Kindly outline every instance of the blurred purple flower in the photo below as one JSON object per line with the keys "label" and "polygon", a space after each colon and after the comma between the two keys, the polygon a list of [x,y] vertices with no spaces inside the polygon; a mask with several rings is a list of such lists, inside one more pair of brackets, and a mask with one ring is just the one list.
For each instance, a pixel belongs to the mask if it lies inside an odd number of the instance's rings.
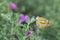
{"label": "blurred purple flower", "polygon": [[27,32],[28,36],[32,35],[33,31],[31,30],[30,30]]}
{"label": "blurred purple flower", "polygon": [[21,23],[27,20],[28,20],[28,16],[23,14],[20,14],[19,21]]}
{"label": "blurred purple flower", "polygon": [[17,9],[17,7],[15,3],[11,3],[10,5],[10,9],[15,10]]}

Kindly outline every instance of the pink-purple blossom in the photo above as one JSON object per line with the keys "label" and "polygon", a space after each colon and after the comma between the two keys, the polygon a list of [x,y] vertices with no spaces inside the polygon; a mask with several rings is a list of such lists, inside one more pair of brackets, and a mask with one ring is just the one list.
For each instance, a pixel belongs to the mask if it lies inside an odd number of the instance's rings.
{"label": "pink-purple blossom", "polygon": [[28,16],[23,14],[20,14],[19,21],[20,23],[24,22],[28,20]]}
{"label": "pink-purple blossom", "polygon": [[17,7],[15,3],[11,3],[10,5],[10,9],[15,10],[17,9]]}
{"label": "pink-purple blossom", "polygon": [[27,32],[28,36],[32,35],[33,31],[34,30],[30,30]]}

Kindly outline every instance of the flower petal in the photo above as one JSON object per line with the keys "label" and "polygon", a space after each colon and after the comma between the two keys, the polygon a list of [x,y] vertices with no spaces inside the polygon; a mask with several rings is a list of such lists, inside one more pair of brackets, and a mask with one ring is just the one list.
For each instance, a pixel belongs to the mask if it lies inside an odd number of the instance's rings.
{"label": "flower petal", "polygon": [[25,19],[25,21],[28,20],[28,16],[26,14]]}
{"label": "flower petal", "polygon": [[17,7],[15,3],[11,3],[10,5],[10,9],[16,10],[17,8]]}

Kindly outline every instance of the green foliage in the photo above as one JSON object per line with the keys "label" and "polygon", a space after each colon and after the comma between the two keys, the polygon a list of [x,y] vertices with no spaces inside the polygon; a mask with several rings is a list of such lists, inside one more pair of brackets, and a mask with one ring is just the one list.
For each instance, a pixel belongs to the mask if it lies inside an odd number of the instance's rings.
{"label": "green foliage", "polygon": [[[13,0],[5,0],[7,1],[3,0],[0,0],[0,40],[60,40],[60,17],[59,19],[60,15],[60,0],[15,0],[17,1]],[[34,19],[35,16],[36,18],[36,16],[40,16],[44,17],[48,19],[52,22],[52,26],[48,27],[49,28],[41,29],[37,28],[36,24],[35,23],[30,25],[29,27],[30,22],[36,21]],[[29,20],[28,20],[26,25],[26,23],[24,24],[20,24],[18,21],[20,12],[23,12],[29,16]],[[9,6],[11,2],[12,4],[12,2],[16,3],[18,7],[17,12],[13,12],[12,10],[10,10]],[[27,35],[27,31],[30,29],[34,30],[33,34],[29,37]],[[12,16],[12,15],[14,15],[13,19]],[[28,25],[27,26],[27,24],[28,24]],[[34,16],[34,17],[33,17],[33,16]]]}

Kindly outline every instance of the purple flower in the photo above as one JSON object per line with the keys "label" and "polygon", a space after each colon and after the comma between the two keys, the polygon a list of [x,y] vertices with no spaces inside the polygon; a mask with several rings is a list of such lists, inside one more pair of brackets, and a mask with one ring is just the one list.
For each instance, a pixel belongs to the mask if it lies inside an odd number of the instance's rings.
{"label": "purple flower", "polygon": [[32,35],[33,31],[31,30],[29,30],[27,34],[28,34],[28,36]]}
{"label": "purple flower", "polygon": [[19,21],[21,23],[27,20],[28,18],[28,16],[23,14],[20,14]]}
{"label": "purple flower", "polygon": [[15,3],[11,3],[10,5],[10,9],[15,10],[17,9],[17,7]]}

